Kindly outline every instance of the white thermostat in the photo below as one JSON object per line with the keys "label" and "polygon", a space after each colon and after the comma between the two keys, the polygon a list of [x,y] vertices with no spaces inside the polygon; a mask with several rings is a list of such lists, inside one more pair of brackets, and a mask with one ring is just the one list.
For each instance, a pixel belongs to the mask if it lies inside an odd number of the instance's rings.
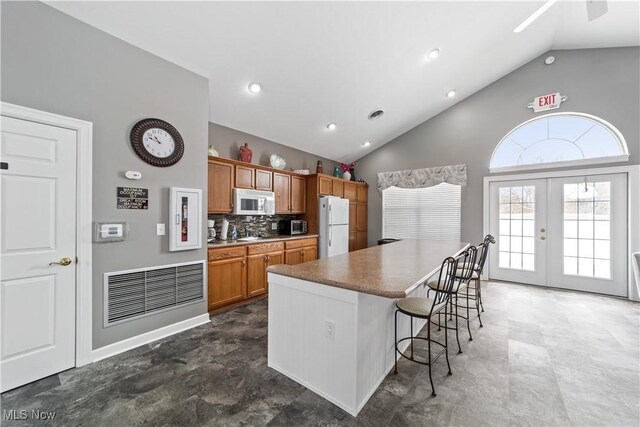
{"label": "white thermostat", "polygon": [[128,235],[128,222],[119,222],[117,223],[113,222],[111,223],[95,223],[94,228],[94,242],[111,242],[122,241],[126,239]]}

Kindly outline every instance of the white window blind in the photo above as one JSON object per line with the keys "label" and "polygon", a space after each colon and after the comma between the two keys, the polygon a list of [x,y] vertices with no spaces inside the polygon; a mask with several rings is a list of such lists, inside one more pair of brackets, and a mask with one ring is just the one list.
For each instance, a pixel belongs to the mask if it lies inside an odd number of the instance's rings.
{"label": "white window blind", "polygon": [[383,212],[383,238],[442,240],[452,240],[459,241],[461,232],[461,186],[442,183],[432,187],[412,189],[393,187],[386,189],[382,192]]}

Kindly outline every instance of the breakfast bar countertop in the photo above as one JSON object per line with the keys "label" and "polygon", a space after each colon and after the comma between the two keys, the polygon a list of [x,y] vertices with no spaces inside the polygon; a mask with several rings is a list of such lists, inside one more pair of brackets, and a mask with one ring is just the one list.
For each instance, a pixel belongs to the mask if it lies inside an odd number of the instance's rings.
{"label": "breakfast bar countertop", "polygon": [[267,272],[354,291],[390,298],[403,298],[407,296],[430,276],[437,272],[445,258],[461,253],[469,244],[464,242],[417,240],[406,239],[345,254],[296,265],[275,265],[268,268]]}

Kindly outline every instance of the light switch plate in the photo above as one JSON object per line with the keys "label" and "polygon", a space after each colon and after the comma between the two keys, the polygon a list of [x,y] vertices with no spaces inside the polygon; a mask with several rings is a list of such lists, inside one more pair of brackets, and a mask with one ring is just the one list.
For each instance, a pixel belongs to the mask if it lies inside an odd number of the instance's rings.
{"label": "light switch plate", "polygon": [[165,235],[165,224],[163,223],[159,223],[161,224],[156,224],[156,232],[157,236],[161,236]]}

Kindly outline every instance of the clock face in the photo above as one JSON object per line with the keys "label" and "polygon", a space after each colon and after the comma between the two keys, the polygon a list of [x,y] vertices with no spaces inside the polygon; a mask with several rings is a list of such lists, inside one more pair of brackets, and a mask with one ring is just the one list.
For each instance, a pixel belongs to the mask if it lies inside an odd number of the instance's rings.
{"label": "clock face", "polygon": [[142,140],[144,148],[146,149],[148,153],[156,157],[165,158],[171,155],[175,150],[175,142],[172,136],[164,130],[159,128],[152,128],[144,132]]}
{"label": "clock face", "polygon": [[182,158],[184,151],[184,143],[182,137],[175,127],[162,119],[144,119],[135,124],[131,131],[130,138],[133,150],[142,160],[154,166],[161,167],[167,167],[175,164]]}

